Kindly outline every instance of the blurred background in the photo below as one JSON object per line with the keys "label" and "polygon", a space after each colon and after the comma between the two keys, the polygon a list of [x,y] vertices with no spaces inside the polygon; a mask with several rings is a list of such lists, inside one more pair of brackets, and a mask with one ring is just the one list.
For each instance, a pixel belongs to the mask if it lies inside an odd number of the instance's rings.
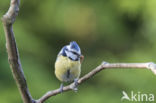
{"label": "blurred background", "polygon": [[[155,11],[156,1],[154,0],[97,0],[99,1],[91,0],[40,0],[21,0],[20,11],[15,23],[13,27],[19,51],[23,69],[27,80],[28,86],[33,98],[38,99],[47,91],[59,88],[61,82],[56,79],[54,72],[54,64],[58,53],[63,46],[68,44],[71,41],[77,41],[81,48],[82,52],[85,57],[82,67],[82,76],[90,71],[100,64],[102,61],[113,62],[152,62],[150,61],[156,62],[156,15]],[[144,69],[108,69],[110,70],[105,70],[99,73],[81,85],[77,94],[72,91],[60,94],[49,99],[44,103],[110,103],[121,103],[122,92],[123,90],[130,95],[130,91],[145,93],[151,93],[156,95],[156,76],[151,71]],[[12,76],[8,63],[5,45],[5,40],[2,22],[0,22],[0,103],[22,103],[20,95]],[[0,18],[7,11],[11,0],[0,0]],[[123,101],[123,103],[131,103],[127,101]]]}

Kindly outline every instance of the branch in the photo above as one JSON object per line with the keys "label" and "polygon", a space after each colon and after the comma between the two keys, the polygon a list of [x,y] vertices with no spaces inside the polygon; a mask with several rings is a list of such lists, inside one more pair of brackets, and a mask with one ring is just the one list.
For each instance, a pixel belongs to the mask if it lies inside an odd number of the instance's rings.
{"label": "branch", "polygon": [[10,7],[8,11],[4,16],[3,14],[2,20],[5,34],[6,40],[6,46],[8,55],[8,59],[10,66],[14,79],[15,80],[22,97],[24,103],[33,103],[33,100],[31,96],[27,87],[27,85],[24,75],[20,61],[19,56],[18,50],[16,46],[16,42],[15,40],[13,31],[12,26],[15,21],[15,19],[18,14],[19,8],[19,4],[20,0],[11,0]]}
{"label": "branch", "polygon": [[[97,67],[87,74],[82,77],[78,80],[78,85],[82,83],[86,80],[87,80],[93,76],[97,73],[105,69],[110,68],[117,68],[115,69],[122,68],[137,68],[142,69],[144,68],[152,70],[152,73],[153,71],[155,75],[156,73],[156,64],[152,63],[153,62],[145,63],[111,63],[103,62],[102,64]],[[46,100],[52,96],[54,96],[61,93],[60,89],[56,89],[56,90],[49,91],[43,95],[40,99],[37,100],[37,103],[42,103]],[[74,84],[74,83],[69,84],[71,85],[66,86],[63,88],[63,92],[70,91],[68,90],[73,90]]]}

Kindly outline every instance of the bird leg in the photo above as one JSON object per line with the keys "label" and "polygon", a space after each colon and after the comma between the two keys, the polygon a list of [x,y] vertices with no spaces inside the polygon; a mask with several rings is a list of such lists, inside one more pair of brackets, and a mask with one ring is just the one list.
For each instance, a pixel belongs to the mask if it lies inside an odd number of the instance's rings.
{"label": "bird leg", "polygon": [[60,88],[59,87],[61,94],[63,91],[63,83],[61,83]]}
{"label": "bird leg", "polygon": [[76,93],[78,91],[78,87],[77,89],[78,83],[78,78],[74,79],[74,85],[73,89]]}

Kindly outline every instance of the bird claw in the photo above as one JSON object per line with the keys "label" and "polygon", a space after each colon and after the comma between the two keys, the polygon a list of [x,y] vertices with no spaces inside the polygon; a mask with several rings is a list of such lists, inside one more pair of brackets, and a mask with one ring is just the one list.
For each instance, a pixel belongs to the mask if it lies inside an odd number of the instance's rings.
{"label": "bird claw", "polygon": [[73,88],[74,92],[77,92],[79,90],[77,89],[79,88],[75,87]]}
{"label": "bird claw", "polygon": [[103,65],[108,64],[110,63],[103,61],[102,63]]}

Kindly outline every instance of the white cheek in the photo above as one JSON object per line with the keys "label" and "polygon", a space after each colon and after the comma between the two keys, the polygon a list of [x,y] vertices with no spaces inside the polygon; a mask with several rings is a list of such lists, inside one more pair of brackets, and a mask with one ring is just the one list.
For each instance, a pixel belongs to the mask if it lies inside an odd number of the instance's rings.
{"label": "white cheek", "polygon": [[70,52],[66,51],[65,51],[68,57],[69,57],[75,60],[77,57],[78,56]]}
{"label": "white cheek", "polygon": [[72,53],[71,58],[75,60],[77,57],[77,56],[73,54]]}

